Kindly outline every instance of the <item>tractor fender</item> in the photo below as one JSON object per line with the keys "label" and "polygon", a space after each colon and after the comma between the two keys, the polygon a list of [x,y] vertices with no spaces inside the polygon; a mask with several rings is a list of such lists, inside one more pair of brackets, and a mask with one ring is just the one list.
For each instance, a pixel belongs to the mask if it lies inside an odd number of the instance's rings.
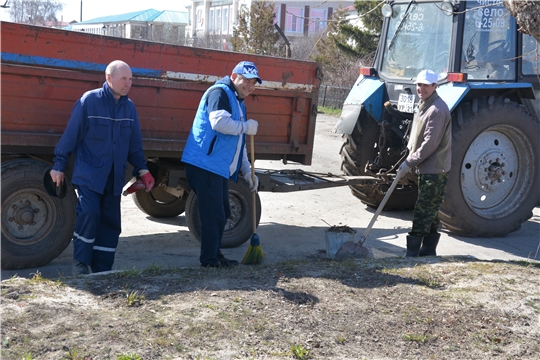
{"label": "tractor fender", "polygon": [[478,97],[482,97],[481,93],[484,91],[492,92],[494,90],[507,90],[512,89],[519,92],[522,98],[535,99],[532,84],[528,83],[497,83],[471,82],[469,83],[447,83],[440,85],[437,89],[438,95],[445,101],[451,112],[458,106],[463,98],[471,91],[479,92]]}
{"label": "tractor fender", "polygon": [[349,93],[344,103],[341,116],[334,128],[332,132],[339,134],[351,134],[362,110],[365,109],[377,122],[381,122],[383,110],[384,82],[375,77],[368,77],[360,76]]}

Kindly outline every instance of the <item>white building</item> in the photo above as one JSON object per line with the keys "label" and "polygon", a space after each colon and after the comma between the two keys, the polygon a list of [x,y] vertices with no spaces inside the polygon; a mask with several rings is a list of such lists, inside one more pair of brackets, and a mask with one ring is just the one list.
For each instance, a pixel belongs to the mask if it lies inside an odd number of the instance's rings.
{"label": "white building", "polygon": [[[327,21],[332,19],[334,12],[339,9],[353,5],[354,1],[293,1],[274,1],[276,8],[276,22],[288,38],[303,36],[323,32],[327,24]],[[191,7],[187,5],[190,15],[190,23],[186,30],[186,37],[203,37],[207,35],[220,35],[226,38],[233,35],[233,27],[238,24],[237,14],[244,6],[248,11],[253,0],[223,0],[219,1],[207,0],[193,0]]]}
{"label": "white building", "polygon": [[145,10],[123,14],[106,16],[71,24],[67,29],[77,31],[87,32],[96,34],[128,38],[152,40],[179,44],[184,42],[186,29],[189,22],[189,14],[187,10],[185,12],[171,11],[160,11],[153,9]]}

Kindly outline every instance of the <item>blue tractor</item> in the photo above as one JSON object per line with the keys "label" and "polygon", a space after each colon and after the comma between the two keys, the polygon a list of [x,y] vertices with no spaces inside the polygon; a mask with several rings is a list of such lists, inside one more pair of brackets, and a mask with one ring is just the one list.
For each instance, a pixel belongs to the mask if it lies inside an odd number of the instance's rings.
{"label": "blue tractor", "polygon": [[[515,20],[499,0],[460,1],[456,0],[434,1],[387,1],[382,8],[384,19],[382,34],[373,66],[361,68],[359,77],[344,103],[341,117],[333,131],[343,134],[343,145],[341,150],[342,168],[345,174],[353,176],[368,175],[380,179],[376,184],[350,185],[353,194],[368,206],[377,207],[386,193],[399,165],[406,157],[408,136],[417,102],[414,80],[419,71],[431,69],[439,75],[438,93],[451,110],[453,121],[452,169],[449,175],[446,197],[439,214],[444,227],[455,234],[483,237],[500,237],[520,228],[521,224],[531,217],[533,208],[540,204],[540,68],[538,42],[532,37],[519,32]],[[412,173],[401,181],[385,206],[386,210],[412,208],[416,199],[418,179]]]}

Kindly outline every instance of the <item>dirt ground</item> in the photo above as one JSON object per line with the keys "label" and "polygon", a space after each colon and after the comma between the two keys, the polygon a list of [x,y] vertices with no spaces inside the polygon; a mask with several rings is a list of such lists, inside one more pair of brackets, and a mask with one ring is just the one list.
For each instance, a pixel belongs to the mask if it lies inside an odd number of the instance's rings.
{"label": "dirt ground", "polygon": [[[266,257],[262,265],[223,269],[201,269],[198,262],[199,245],[186,228],[183,215],[172,219],[153,219],[140,212],[127,197],[122,202],[123,231],[118,249],[114,273],[71,278],[72,247],[44,267],[13,271],[2,270],[0,357],[7,360],[198,359],[537,359],[540,352],[540,267],[538,262],[540,239],[540,208],[534,209],[534,216],[517,231],[504,238],[470,239],[443,232],[437,258],[403,259],[405,238],[412,219],[411,212],[383,212],[365,244],[371,253],[368,259],[328,260],[325,250],[325,230],[331,225],[348,225],[358,230],[358,237],[374,214],[352,196],[346,187],[316,191],[285,194],[261,193],[263,213],[258,231]],[[340,136],[329,132],[336,120],[318,115],[313,164],[305,170],[339,172]],[[227,257],[241,260],[249,244],[223,251]],[[280,164],[257,161],[257,167],[283,168]]]}
{"label": "dirt ground", "polygon": [[3,281],[1,287],[2,359],[341,359],[537,359],[540,352],[540,269],[537,262],[492,262],[463,258],[428,258],[412,260],[400,258],[331,261],[322,255],[318,258],[255,266],[242,266],[232,269],[163,269],[156,265],[142,271],[128,270],[110,274],[49,280],[36,275],[31,279],[15,278]]}

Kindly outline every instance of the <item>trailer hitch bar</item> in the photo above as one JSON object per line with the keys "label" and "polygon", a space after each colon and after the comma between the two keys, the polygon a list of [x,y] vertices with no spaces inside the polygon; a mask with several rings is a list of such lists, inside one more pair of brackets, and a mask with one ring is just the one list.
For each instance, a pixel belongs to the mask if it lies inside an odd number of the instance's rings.
{"label": "trailer hitch bar", "polygon": [[365,176],[355,176],[337,175],[330,173],[325,173],[307,172],[300,169],[286,170],[278,170],[256,169],[256,174],[259,180],[259,186],[258,191],[273,192],[288,192],[329,188],[341,186],[360,185],[371,185],[387,183],[390,184],[395,176],[395,174],[389,174],[381,177]]}

